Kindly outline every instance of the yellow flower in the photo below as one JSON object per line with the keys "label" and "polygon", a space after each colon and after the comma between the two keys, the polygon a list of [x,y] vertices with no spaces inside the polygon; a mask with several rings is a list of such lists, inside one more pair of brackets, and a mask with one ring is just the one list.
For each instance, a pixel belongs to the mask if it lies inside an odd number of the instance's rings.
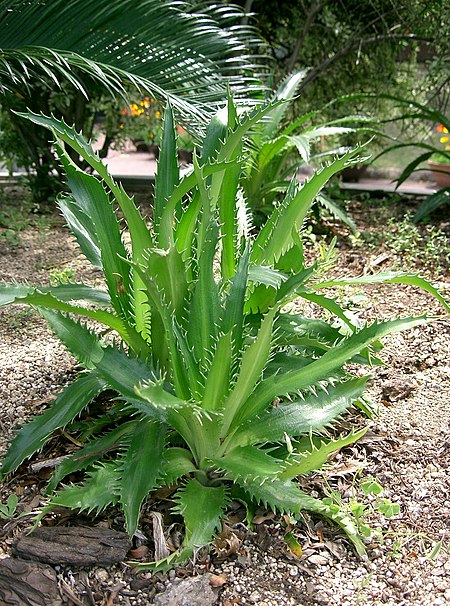
{"label": "yellow flower", "polygon": [[160,111],[156,111],[155,114],[155,118],[159,119],[161,117],[161,113]]}
{"label": "yellow flower", "polygon": [[449,142],[449,137],[441,137],[440,140],[441,143],[445,143]]}

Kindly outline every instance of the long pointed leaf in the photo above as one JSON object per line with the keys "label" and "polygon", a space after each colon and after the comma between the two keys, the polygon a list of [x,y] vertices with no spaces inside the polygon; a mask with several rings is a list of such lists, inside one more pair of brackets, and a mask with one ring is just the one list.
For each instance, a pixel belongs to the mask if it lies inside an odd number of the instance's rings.
{"label": "long pointed leaf", "polygon": [[425,316],[415,318],[407,318],[377,323],[376,322],[343,340],[335,347],[325,353],[322,357],[297,371],[272,376],[262,381],[252,395],[242,407],[242,412],[239,418],[239,422],[252,418],[269,406],[274,398],[309,387],[322,380],[326,379],[336,372],[348,361],[373,342],[391,333],[413,328],[426,322]]}
{"label": "long pointed leaf", "polygon": [[318,470],[326,463],[330,455],[344,447],[354,443],[366,434],[369,428],[367,427],[357,432],[352,432],[345,436],[339,436],[338,438],[327,441],[321,441],[319,447],[311,443],[311,449],[294,455],[296,462],[287,466],[285,470],[280,474],[279,478],[293,478],[300,475],[305,475],[313,471]]}
{"label": "long pointed leaf", "polygon": [[79,378],[65,389],[57,398],[50,408],[41,415],[36,417],[22,428],[14,439],[3,461],[0,472],[3,476],[12,472],[26,459],[42,448],[49,436],[58,429],[66,425],[81,413],[86,406],[100,393],[106,388],[105,384],[94,372]]}
{"label": "long pointed leaf", "polygon": [[264,413],[259,417],[250,420],[238,429],[232,438],[232,443],[240,445],[279,441],[283,439],[284,434],[293,437],[318,431],[331,424],[335,419],[349,408],[353,402],[361,396],[367,384],[367,377],[362,377],[327,386],[326,390],[319,390],[316,395],[307,395],[304,400],[279,405]]}
{"label": "long pointed leaf", "polygon": [[150,419],[143,419],[138,425],[134,432],[132,439],[126,453],[123,466],[120,490],[120,499],[125,515],[125,521],[128,534],[131,538],[136,531],[139,519],[141,505],[144,499],[152,489],[156,487],[162,468],[162,457],[165,441],[166,428],[161,424]]}
{"label": "long pointed leaf", "polygon": [[165,109],[164,118],[164,123],[161,147],[158,162],[157,173],[155,177],[155,187],[153,205],[153,218],[155,233],[158,234],[160,221],[164,208],[174,189],[179,181],[179,171],[176,144],[174,121],[172,108],[169,103]]}
{"label": "long pointed leaf", "polygon": [[190,479],[186,485],[177,492],[175,511],[183,515],[185,526],[185,538],[180,549],[179,560],[185,559],[210,542],[214,534],[220,527],[225,508],[228,502],[228,497],[224,486],[212,487],[204,486],[194,479]]}

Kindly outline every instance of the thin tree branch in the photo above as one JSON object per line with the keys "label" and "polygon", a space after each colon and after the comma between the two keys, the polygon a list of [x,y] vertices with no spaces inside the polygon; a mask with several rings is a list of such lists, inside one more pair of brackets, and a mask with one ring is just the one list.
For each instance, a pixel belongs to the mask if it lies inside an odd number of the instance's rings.
{"label": "thin tree branch", "polygon": [[433,42],[432,38],[414,35],[415,34],[391,34],[382,34],[363,39],[355,39],[355,38],[348,40],[347,44],[332,55],[322,60],[320,64],[311,70],[302,82],[299,88],[298,94],[300,94],[312,81],[316,79],[318,75],[325,71],[334,63],[344,57],[352,51],[356,49],[386,41],[403,40],[429,42]]}
{"label": "thin tree branch", "polygon": [[293,51],[287,63],[287,69],[290,73],[294,68],[295,64],[302,49],[306,36],[312,25],[316,16],[321,9],[323,5],[321,0],[316,0],[312,4],[308,13],[302,29],[297,39],[297,41]]}

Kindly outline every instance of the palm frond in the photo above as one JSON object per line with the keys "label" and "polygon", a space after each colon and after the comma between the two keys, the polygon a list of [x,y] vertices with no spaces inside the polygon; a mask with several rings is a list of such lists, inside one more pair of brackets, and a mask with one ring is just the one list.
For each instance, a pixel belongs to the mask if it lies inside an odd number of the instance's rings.
{"label": "palm frond", "polygon": [[161,100],[169,100],[179,112],[193,114],[200,118],[207,113],[207,104],[224,98],[227,80],[237,96],[255,96],[262,92],[261,80],[265,59],[257,54],[262,42],[251,28],[239,24],[240,8],[231,6],[209,6],[196,2],[191,4],[176,0],[142,0],[138,5],[132,0],[45,0],[31,3],[24,0],[0,0],[0,93],[29,87],[33,80],[45,76],[52,85],[58,87],[66,79],[85,94],[89,84],[93,80],[101,84],[114,94],[124,94],[127,83],[144,90]]}

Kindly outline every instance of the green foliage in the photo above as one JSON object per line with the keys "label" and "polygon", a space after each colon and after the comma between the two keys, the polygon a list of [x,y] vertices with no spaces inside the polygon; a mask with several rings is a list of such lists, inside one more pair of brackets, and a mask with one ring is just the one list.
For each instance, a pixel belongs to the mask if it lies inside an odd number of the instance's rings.
{"label": "green foliage", "polygon": [[247,99],[261,96],[265,71],[263,44],[252,27],[241,25],[241,12],[237,7],[229,5],[206,6],[203,2],[184,2],[176,0],[143,0],[138,4],[131,0],[43,0],[37,2],[0,0],[0,19],[2,23],[0,34],[0,156],[11,171],[15,165],[26,168],[35,201],[51,199],[61,188],[54,171],[61,173],[42,130],[17,119],[11,111],[31,111],[62,116],[90,139],[99,129],[104,135],[100,157],[105,157],[112,142],[120,136],[120,111],[133,97],[149,95],[164,106],[169,99],[184,127],[188,126],[195,132],[201,132],[207,120],[224,97],[228,86],[240,97]]}
{"label": "green foliage", "polygon": [[[346,103],[353,100],[383,98],[395,104],[392,110],[393,116],[380,121],[376,121],[377,124],[405,123],[420,126],[427,123],[429,130],[434,130],[447,135],[438,141],[428,140],[424,141],[421,137],[414,136],[412,140],[396,142],[387,146],[382,152],[375,157],[373,161],[396,150],[404,150],[410,148],[416,148],[422,150],[421,154],[408,163],[397,180],[397,188],[414,173],[424,170],[421,165],[427,161],[436,162],[446,165],[450,163],[450,146],[442,143],[443,138],[448,144],[448,134],[450,130],[450,120],[443,111],[436,110],[429,104],[420,103],[411,99],[385,94],[379,95],[355,94],[346,96],[339,100]],[[425,199],[418,208],[414,217],[414,222],[419,222],[441,207],[448,204],[450,200],[450,187],[443,187],[439,191]],[[441,167],[432,164],[427,168],[436,174],[444,172]]]}
{"label": "green foliage", "polygon": [[[400,512],[400,506],[386,498],[381,496],[383,492],[383,488],[376,479],[370,477],[360,482],[359,487],[363,495],[363,499],[353,496],[346,502],[336,490],[329,489],[329,495],[324,500],[333,511],[345,512],[353,518],[361,536],[368,538],[376,534],[382,539],[382,532],[380,528],[373,529],[371,525],[371,521],[377,513],[387,519],[397,516]],[[357,486],[353,486],[354,493]]]}
{"label": "green foliage", "polygon": [[[361,91],[377,93],[389,92],[399,95],[430,91],[441,98],[443,104],[448,102],[447,88],[450,9],[446,0],[435,0],[425,3],[421,0],[397,0],[394,5],[390,0],[366,0],[362,2],[332,2],[324,0],[305,2],[237,0],[252,13],[250,20],[258,25],[270,46],[275,60],[277,77],[283,77],[297,69],[309,69],[301,88],[301,102],[303,110],[322,106],[336,96]],[[365,111],[373,109],[374,103],[389,116],[389,105],[378,101],[355,105]]]}
{"label": "green foliage", "polygon": [[[175,485],[175,512],[184,518],[186,532],[181,548],[156,567],[169,567],[206,545],[219,527],[230,498],[239,498],[250,509],[260,503],[275,510],[298,515],[305,509],[329,519],[343,528],[361,556],[365,550],[352,517],[323,500],[311,497],[299,488],[294,477],[322,466],[330,453],[357,440],[364,431],[328,439],[323,431],[362,398],[367,378],[351,376],[346,363],[369,366],[383,336],[424,323],[425,317],[396,319],[356,327],[334,300],[317,291],[356,280],[325,280],[330,254],[308,265],[303,255],[302,226],[318,193],[332,175],[358,160],[358,150],[350,151],[321,168],[303,187],[293,182],[259,234],[250,231],[243,190],[249,153],[244,139],[279,106],[267,104],[239,116],[230,97],[226,109],[211,121],[200,156],[194,154],[192,172],[180,178],[177,165],[173,115],[170,107],[166,110],[155,192],[154,221],[149,228],[132,199],[116,184],[88,143],[71,127],[53,118],[30,113],[24,117],[51,130],[72,194],[59,198],[59,205],[87,260],[103,271],[106,291],[72,283],[46,287],[10,285],[0,286],[0,304],[25,303],[37,308],[59,338],[87,370],[57,398],[47,411],[18,432],[3,462],[2,475],[9,474],[44,445],[53,431],[75,422],[94,398],[108,388],[118,393],[110,408],[78,425],[84,445],[57,468],[48,488],[49,508],[61,506],[99,513],[111,503],[123,507],[128,533],[136,532],[143,501],[158,486]],[[288,312],[286,306],[301,296],[335,315],[329,323]],[[434,287],[417,277],[399,273],[358,279],[360,284],[382,281],[413,284],[428,290],[450,309]],[[116,341],[107,341],[77,318],[93,319],[115,333]],[[99,177],[84,173],[71,161],[63,142],[86,160]],[[131,243],[125,246],[117,215],[119,209]],[[60,486],[74,472],[84,477],[84,482]]]}
{"label": "green foliage", "polygon": [[7,497],[6,503],[0,503],[0,518],[7,520],[11,520],[15,515],[19,500],[18,496],[14,492]]}
{"label": "green foliage", "polygon": [[420,268],[434,276],[444,275],[450,264],[450,240],[446,233],[434,225],[419,225],[413,222],[412,213],[397,217],[382,218],[382,222],[386,229],[379,233],[373,233],[367,232],[359,234],[354,240],[354,244],[359,247],[379,251],[382,245],[389,252],[393,267],[398,269],[403,266]]}
{"label": "green foliage", "polygon": [[[355,132],[354,128],[344,125],[354,121],[351,117],[332,123],[322,123],[315,126],[310,125],[313,118],[317,118],[317,112],[311,112],[295,118],[291,123],[286,120],[290,107],[295,100],[298,89],[306,75],[306,69],[294,73],[284,80],[272,96],[270,100],[273,106],[268,113],[266,120],[258,123],[252,130],[249,139],[249,150],[248,159],[245,167],[246,177],[241,183],[248,205],[257,221],[261,221],[261,215],[265,218],[272,213],[274,206],[284,198],[292,179],[296,179],[301,165],[324,163],[328,158],[336,154],[336,149],[328,147],[324,150],[319,148],[318,143],[328,139],[333,141],[337,136]],[[322,193],[315,198],[316,204],[347,224],[354,231],[354,225],[337,203]]]}

